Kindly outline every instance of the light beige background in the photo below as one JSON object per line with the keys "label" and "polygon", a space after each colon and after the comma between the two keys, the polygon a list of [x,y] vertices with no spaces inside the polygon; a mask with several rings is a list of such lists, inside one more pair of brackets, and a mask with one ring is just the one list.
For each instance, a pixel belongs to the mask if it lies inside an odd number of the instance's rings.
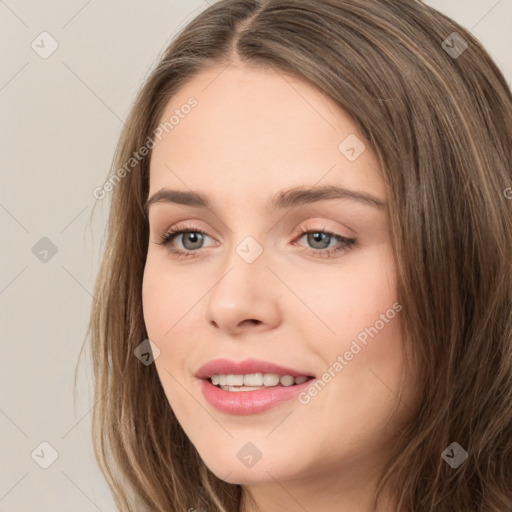
{"label": "light beige background", "polygon": [[[93,406],[89,358],[83,358],[79,368],[78,395],[74,405],[73,388],[74,371],[87,323],[108,209],[108,198],[98,203],[94,217],[89,221],[95,200],[91,191],[105,181],[122,123],[140,85],[173,35],[208,4],[203,0],[108,1],[104,0],[44,1],[0,0],[0,37],[2,61],[0,68],[0,136],[2,155],[0,199],[0,224],[2,231],[2,257],[0,271],[1,350],[0,361],[0,512],[113,512],[116,508],[94,460],[90,438],[91,410]],[[430,0],[426,2],[455,19],[479,37],[512,83],[512,0]],[[55,255],[42,253],[37,258],[32,249],[45,236],[58,250]],[[32,41],[40,53],[50,51],[52,42],[43,32],[47,31],[58,44],[57,50],[45,60],[31,48]],[[49,443],[59,456],[46,470],[38,465],[51,462],[52,450],[41,442]]]}

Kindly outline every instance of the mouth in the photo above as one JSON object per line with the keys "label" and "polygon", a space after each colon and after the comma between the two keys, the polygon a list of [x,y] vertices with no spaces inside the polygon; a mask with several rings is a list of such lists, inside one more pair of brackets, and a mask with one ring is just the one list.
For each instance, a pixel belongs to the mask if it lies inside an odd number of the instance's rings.
{"label": "mouth", "polygon": [[[264,385],[264,383],[258,384],[253,384],[253,382],[261,382],[253,375],[277,375],[280,377],[291,377],[295,378],[306,377],[313,377],[314,375],[308,371],[303,371],[283,366],[269,361],[253,359],[247,359],[240,361],[236,361],[225,359],[214,359],[203,365],[197,372],[195,376],[201,379],[216,377],[221,377],[220,381],[213,384],[230,385]],[[283,385],[289,385],[289,379],[284,379]],[[224,382],[223,377],[230,377],[229,382]],[[240,382],[240,376],[243,376],[244,382]],[[268,382],[272,381],[272,377],[267,377]],[[245,376],[249,377],[247,383],[245,383]]]}
{"label": "mouth", "polygon": [[276,387],[288,387],[300,385],[315,377],[303,375],[296,377],[289,375],[282,375],[275,373],[263,373],[259,372],[248,374],[215,374],[207,379],[211,384],[219,389],[230,392],[242,392],[253,391]]}
{"label": "mouth", "polygon": [[284,367],[267,361],[255,360],[251,359],[238,362],[222,359],[210,361],[197,372],[196,377],[201,380],[201,390],[206,400],[218,410],[225,413],[246,415],[259,413],[276,406],[295,397],[308,386],[315,376],[308,372]]}

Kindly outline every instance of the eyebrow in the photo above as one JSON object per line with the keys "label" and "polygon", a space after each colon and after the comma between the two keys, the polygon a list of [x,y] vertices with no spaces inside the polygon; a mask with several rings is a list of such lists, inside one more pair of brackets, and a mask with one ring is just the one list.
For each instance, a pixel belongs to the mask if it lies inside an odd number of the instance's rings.
{"label": "eyebrow", "polygon": [[[327,185],[319,187],[298,187],[278,192],[267,204],[267,208],[272,210],[291,208],[320,201],[336,199],[347,199],[359,202],[365,205],[380,209],[385,209],[386,202],[368,193],[356,191],[333,185]],[[151,205],[158,203],[170,203],[214,210],[213,206],[208,197],[203,194],[195,192],[174,190],[163,188],[154,194],[146,203],[144,208],[147,213]]]}

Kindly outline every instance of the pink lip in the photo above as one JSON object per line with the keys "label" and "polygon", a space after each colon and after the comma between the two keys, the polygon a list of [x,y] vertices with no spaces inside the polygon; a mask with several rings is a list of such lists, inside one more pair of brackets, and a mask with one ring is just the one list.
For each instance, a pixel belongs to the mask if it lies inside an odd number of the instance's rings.
{"label": "pink lip", "polygon": [[242,375],[253,373],[275,373],[281,375],[289,375],[294,377],[307,376],[314,376],[310,373],[288,368],[267,361],[252,359],[248,359],[238,362],[225,359],[215,359],[203,365],[195,375],[197,378],[204,379],[210,378],[212,375],[227,374]]}
{"label": "pink lip", "polygon": [[257,390],[232,392],[223,390],[213,385],[209,379],[212,375],[225,374],[232,374],[236,375],[254,373],[276,373],[280,375],[290,375],[294,377],[307,376],[312,377],[311,373],[288,368],[266,361],[248,359],[238,362],[222,359],[216,359],[207,363],[197,372],[196,377],[201,379],[201,390],[207,401],[218,410],[225,413],[244,415],[254,414],[271,408],[284,401],[294,398],[310,384],[312,379],[308,380],[301,384],[289,386],[278,386]]}
{"label": "pink lip", "polygon": [[207,378],[200,381],[202,391],[207,401],[218,410],[225,413],[243,415],[248,415],[262,412],[277,405],[282,402],[294,398],[312,382],[312,379],[308,380],[301,384],[289,386],[282,386],[271,387],[259,390],[247,391],[234,391],[236,392],[225,391],[215,386]]}

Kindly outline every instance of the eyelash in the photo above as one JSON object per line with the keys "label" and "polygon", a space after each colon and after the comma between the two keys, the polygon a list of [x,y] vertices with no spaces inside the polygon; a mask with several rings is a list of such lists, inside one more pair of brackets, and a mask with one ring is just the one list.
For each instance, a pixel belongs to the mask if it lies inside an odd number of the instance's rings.
{"label": "eyelash", "polygon": [[[330,236],[343,244],[342,246],[334,249],[329,249],[317,250],[304,248],[303,251],[310,255],[323,258],[329,258],[336,254],[349,251],[357,240],[344,237],[336,233],[322,229],[313,229],[307,227],[301,227],[296,235],[300,235],[299,239],[307,234],[314,233],[322,233]],[[158,245],[167,246],[170,252],[179,258],[194,257],[201,249],[185,251],[177,250],[170,247],[170,243],[179,235],[187,233],[199,233],[203,235],[209,236],[207,233],[199,228],[191,227],[186,228],[183,226],[179,225],[170,229],[160,236],[160,242],[154,242]]]}

